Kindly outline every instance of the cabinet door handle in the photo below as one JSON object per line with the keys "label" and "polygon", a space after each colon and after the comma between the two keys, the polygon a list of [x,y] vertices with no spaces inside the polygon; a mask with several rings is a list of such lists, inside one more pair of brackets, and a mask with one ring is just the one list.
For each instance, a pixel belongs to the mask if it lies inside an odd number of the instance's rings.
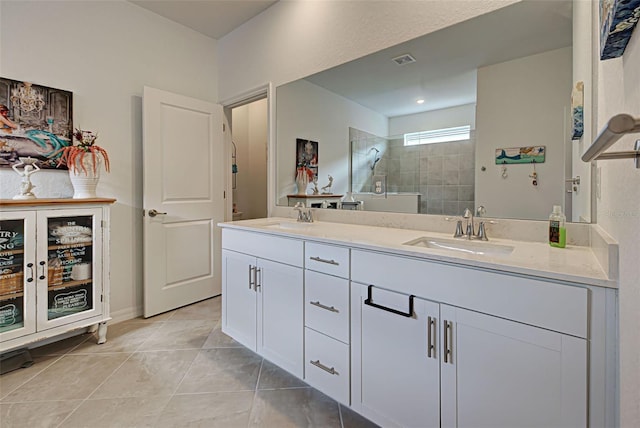
{"label": "cabinet door handle", "polygon": [[44,280],[46,278],[45,273],[45,266],[46,262],[44,261],[40,261],[39,264],[41,268],[41,273],[39,277],[40,280]]}
{"label": "cabinet door handle", "polygon": [[259,281],[260,278],[259,273],[261,272],[261,268],[255,267],[254,272],[254,284],[255,282],[254,289],[257,291],[258,288],[262,286],[261,285]]}
{"label": "cabinet door handle", "polygon": [[316,261],[320,262],[334,265],[338,266],[339,264],[339,263],[332,259],[330,260],[317,257],[313,256],[315,257],[310,257],[310,259]]}
{"label": "cabinet door handle", "polygon": [[335,369],[334,367],[329,368],[321,363],[320,364],[320,360],[316,360],[316,361],[311,360],[310,363],[311,364],[331,374],[332,375],[339,375],[339,374]]}
{"label": "cabinet door handle", "polygon": [[253,286],[254,288],[255,282],[255,277],[253,272],[254,268],[252,265],[249,265],[249,289],[251,290]]}
{"label": "cabinet door handle", "polygon": [[429,316],[427,326],[428,331],[427,344],[427,354],[428,358],[437,358],[435,343],[436,330],[435,325],[436,327],[436,319]]}
{"label": "cabinet door handle", "polygon": [[452,335],[453,327],[452,323],[445,320],[444,323],[444,337],[443,335],[444,343],[444,362],[453,364],[453,339]]}
{"label": "cabinet door handle", "polygon": [[27,278],[27,282],[33,282],[34,278],[33,277],[34,273],[33,268],[33,263],[29,263],[28,262],[27,267],[29,270],[29,277]]}
{"label": "cabinet door handle", "polygon": [[322,304],[318,301],[314,302],[315,301],[310,301],[310,304],[318,307],[332,312],[339,313],[339,312],[340,311],[333,306],[329,306],[331,307]]}
{"label": "cabinet door handle", "polygon": [[415,296],[410,294],[409,299],[409,309],[407,313],[391,308],[380,305],[373,302],[372,297],[372,291],[373,285],[368,285],[368,296],[364,303],[366,305],[379,309],[386,311],[409,318],[413,317],[414,307],[414,300]]}

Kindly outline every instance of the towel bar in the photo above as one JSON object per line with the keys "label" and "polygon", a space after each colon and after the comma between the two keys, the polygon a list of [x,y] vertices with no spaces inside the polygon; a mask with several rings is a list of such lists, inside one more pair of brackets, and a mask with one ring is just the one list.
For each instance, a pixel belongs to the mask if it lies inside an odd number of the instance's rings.
{"label": "towel bar", "polygon": [[633,151],[625,151],[606,153],[602,153],[606,150],[625,134],[640,132],[640,118],[635,118],[627,114],[618,114],[610,119],[592,144],[582,156],[583,162],[590,162],[594,160],[604,160],[630,158],[635,159],[636,168],[640,168],[640,140],[636,141]]}

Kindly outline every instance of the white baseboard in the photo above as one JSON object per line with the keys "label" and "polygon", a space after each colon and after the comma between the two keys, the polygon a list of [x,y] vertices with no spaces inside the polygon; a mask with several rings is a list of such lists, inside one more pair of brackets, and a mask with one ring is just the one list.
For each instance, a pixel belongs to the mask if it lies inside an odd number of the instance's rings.
{"label": "white baseboard", "polygon": [[116,311],[111,311],[110,315],[112,319],[109,322],[109,324],[113,324],[125,321],[136,318],[142,316],[143,312],[141,305],[140,307],[131,307]]}

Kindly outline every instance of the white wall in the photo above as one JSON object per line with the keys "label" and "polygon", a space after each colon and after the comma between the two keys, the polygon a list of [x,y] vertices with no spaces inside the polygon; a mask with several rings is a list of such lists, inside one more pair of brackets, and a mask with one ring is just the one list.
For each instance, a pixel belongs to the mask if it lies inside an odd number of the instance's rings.
{"label": "white wall", "polygon": [[328,174],[334,177],[332,193],[343,194],[348,191],[349,181],[348,175],[350,154],[349,147],[349,126],[375,135],[388,136],[388,121],[386,117],[325,89],[301,79],[278,88],[276,97],[277,111],[281,119],[277,121],[276,129],[277,141],[277,195],[281,204],[286,205],[286,195],[295,193],[296,138],[308,139],[318,142],[318,188],[328,184]]}
{"label": "white wall", "polygon": [[389,134],[392,136],[398,136],[406,133],[423,131],[470,125],[473,131],[476,126],[476,104],[466,104],[458,106],[444,109],[434,110],[410,115],[398,116],[389,118]]}
{"label": "white wall", "polygon": [[[640,267],[639,259],[640,251],[640,170],[635,168],[632,159],[598,161],[597,165],[601,170],[601,198],[597,199],[597,222],[618,241],[620,256],[619,312],[620,320],[620,410],[621,416],[620,427],[640,427]],[[598,82],[597,124],[599,130],[614,114],[627,113],[640,118],[640,29],[636,28],[623,56],[619,58],[597,62]],[[619,151],[632,150],[634,142],[640,138],[639,133],[623,137],[607,151]]]}
{"label": "white wall", "polygon": [[232,109],[232,129],[233,141],[237,147],[237,157],[238,173],[236,177],[236,188],[233,192],[233,201],[237,206],[237,210],[243,212],[242,219],[262,218],[267,216],[267,127],[268,120],[267,113],[267,100],[263,99]]}
{"label": "white wall", "polygon": [[[568,133],[571,82],[572,76],[572,48],[564,48],[478,69],[478,85],[476,129],[476,204],[486,206],[488,215],[505,218],[523,218],[543,220],[547,218],[554,205],[564,205],[564,186],[557,183],[564,183],[565,144],[570,144]],[[535,165],[539,185],[534,187],[529,175],[533,173],[533,166],[529,164],[507,165],[508,176],[505,180],[501,175],[501,166],[495,163],[495,149],[538,145],[546,146],[545,163]]]}
{"label": "white wall", "polygon": [[219,40],[219,99],[224,100],[269,82],[277,86],[318,72],[357,58],[514,3],[521,0],[459,0],[453,1],[431,0],[379,1],[281,1]]}
{"label": "white wall", "polygon": [[[30,81],[47,86],[69,90],[74,94],[74,125],[99,132],[98,144],[107,150],[111,159],[112,173],[103,175],[98,190],[99,195],[118,199],[112,210],[111,298],[112,312],[116,317],[128,318],[135,316],[141,304],[142,259],[142,164],[141,95],[145,85],[211,101],[217,101],[216,41],[125,1],[80,2],[76,1],[4,2],[0,4],[0,75],[12,79]],[[34,178],[38,197],[54,197],[71,196],[72,192],[65,172],[39,172]],[[10,198],[16,193],[18,176],[3,169],[0,173],[0,198]]]}

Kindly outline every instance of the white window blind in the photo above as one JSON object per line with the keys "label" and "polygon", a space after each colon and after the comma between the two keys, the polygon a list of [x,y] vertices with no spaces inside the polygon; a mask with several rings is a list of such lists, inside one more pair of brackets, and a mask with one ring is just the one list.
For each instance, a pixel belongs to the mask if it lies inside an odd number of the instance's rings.
{"label": "white window blind", "polygon": [[464,126],[417,132],[404,134],[404,145],[406,146],[437,143],[466,140],[470,138],[470,125]]}

